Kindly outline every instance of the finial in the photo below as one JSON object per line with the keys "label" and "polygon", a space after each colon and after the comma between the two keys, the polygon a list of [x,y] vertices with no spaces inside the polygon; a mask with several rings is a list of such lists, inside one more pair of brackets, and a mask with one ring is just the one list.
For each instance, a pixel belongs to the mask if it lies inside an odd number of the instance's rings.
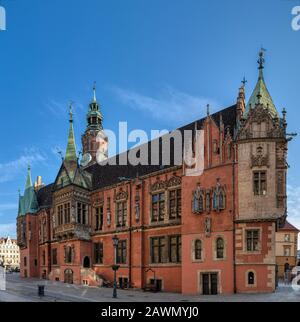
{"label": "finial", "polygon": [[241,81],[243,85],[244,88],[247,82],[248,82],[245,77],[246,76],[244,76],[242,81]]}
{"label": "finial", "polygon": [[211,115],[210,114],[210,106],[211,105],[207,104],[207,116]]}
{"label": "finial", "polygon": [[93,90],[93,101],[96,102],[97,101],[96,98],[96,81],[94,81]]}
{"label": "finial", "polygon": [[258,62],[259,66],[259,68],[260,70],[264,68],[265,59],[264,58],[264,53],[266,52],[266,48],[265,50],[262,46],[261,49],[259,53],[259,58],[257,62]]}
{"label": "finial", "polygon": [[285,108],[284,107],[282,111],[283,119],[286,120],[286,116],[287,112]]}
{"label": "finial", "polygon": [[71,101],[69,106],[69,110],[70,122],[73,122],[73,106],[74,102],[72,101]]}
{"label": "finial", "polygon": [[19,187],[18,192],[20,198],[21,195],[21,191]]}
{"label": "finial", "polygon": [[28,168],[27,166],[28,171],[31,171],[31,167],[28,163]]}

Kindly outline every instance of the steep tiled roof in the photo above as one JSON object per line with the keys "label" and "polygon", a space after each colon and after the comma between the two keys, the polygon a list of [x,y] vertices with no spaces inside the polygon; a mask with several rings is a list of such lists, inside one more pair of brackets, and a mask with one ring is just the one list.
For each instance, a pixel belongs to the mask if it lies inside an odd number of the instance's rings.
{"label": "steep tiled roof", "polygon": [[45,186],[38,190],[37,195],[38,203],[40,208],[46,208],[52,205],[52,192],[53,184],[48,184],[50,185]]}
{"label": "steep tiled roof", "polygon": [[[121,178],[132,179],[136,178],[138,176],[142,176],[150,174],[157,171],[167,169],[174,166],[174,152],[172,148],[172,141],[170,150],[171,154],[170,158],[171,160],[170,165],[161,166],[162,161],[161,154],[162,138],[158,139],[160,147],[159,152],[159,165],[142,165],[133,166],[128,161],[128,165],[120,165],[119,162],[120,158],[125,157],[127,160],[128,153],[134,151],[133,149],[116,156],[116,165],[107,164],[103,165],[95,164],[85,169],[87,171],[92,174],[92,189],[94,190],[104,188],[119,183]],[[220,117],[222,114],[222,119],[225,129],[229,127],[233,136],[236,119],[236,104],[211,115],[212,118],[218,127],[220,125]],[[55,184],[51,184],[40,189],[37,194],[38,201],[40,208],[44,208],[50,206],[52,202],[52,191]],[[191,130],[194,137],[195,129],[195,124],[196,122],[198,131],[202,126],[206,118],[206,117],[184,126],[178,129],[180,131]],[[150,142],[144,144],[147,146],[149,159],[149,164],[150,164],[151,148]],[[137,152],[140,148],[139,146],[136,150]]]}
{"label": "steep tiled roof", "polygon": [[278,230],[283,231],[298,231],[299,233],[299,229],[297,228],[287,221],[286,221],[284,226]]}
{"label": "steep tiled roof", "polygon": [[[120,182],[120,178],[123,177],[128,179],[132,179],[136,177],[150,174],[157,171],[169,168],[175,165],[174,162],[174,155],[171,142],[171,155],[170,157],[171,161],[169,165],[163,167],[159,165],[141,165],[134,166],[128,163],[128,165],[119,165],[119,159],[123,157],[126,159],[129,152],[135,150],[130,150],[121,154],[116,156],[116,165],[105,164],[105,165],[95,164],[85,169],[93,175],[93,189],[100,189]],[[222,115],[222,120],[225,128],[229,127],[232,135],[233,135],[236,119],[236,105],[234,105],[229,107],[211,115],[212,118],[217,125],[220,126],[220,115]],[[193,131],[193,136],[195,131],[195,121],[178,129],[180,131],[190,130]],[[197,129],[199,130],[203,124],[206,118],[203,118],[197,121]],[[145,144],[148,150],[149,164],[150,164],[151,148],[150,142]],[[161,164],[161,149],[162,141],[160,137],[159,142],[160,146],[159,153],[159,164]],[[138,151],[140,147],[135,149]]]}

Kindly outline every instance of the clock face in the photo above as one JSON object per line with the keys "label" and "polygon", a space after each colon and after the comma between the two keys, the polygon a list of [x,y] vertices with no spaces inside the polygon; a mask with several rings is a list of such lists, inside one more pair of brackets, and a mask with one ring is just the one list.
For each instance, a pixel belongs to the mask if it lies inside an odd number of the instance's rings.
{"label": "clock face", "polygon": [[87,153],[85,154],[84,154],[82,158],[80,163],[82,167],[83,166],[84,167],[88,165],[92,160],[92,156],[88,153]]}

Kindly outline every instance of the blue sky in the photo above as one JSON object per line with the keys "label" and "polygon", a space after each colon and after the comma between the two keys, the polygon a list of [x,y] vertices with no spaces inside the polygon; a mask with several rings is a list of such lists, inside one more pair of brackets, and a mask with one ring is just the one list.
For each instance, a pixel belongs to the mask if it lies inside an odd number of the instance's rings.
{"label": "blue sky", "polygon": [[[248,81],[246,88],[249,97],[257,79],[257,53],[261,46],[267,49],[265,77],[269,90],[278,109],[286,107],[290,132],[298,131],[300,115],[299,97],[300,45],[300,31],[296,32],[291,27],[292,16],[291,11],[300,1],[288,0],[214,0],[33,0],[0,0],[0,5],[6,8],[8,30],[0,32],[0,113],[1,119],[0,136],[0,235],[15,234],[15,224],[18,188],[24,189],[27,163],[31,163],[33,176],[42,175],[45,183],[53,182],[60,165],[60,160],[56,152],[56,148],[65,149],[68,129],[67,108],[69,100],[75,101],[75,125],[77,144],[85,127],[85,114],[92,95],[93,82],[97,80],[97,97],[101,104],[106,128],[116,130],[119,121],[128,121],[129,129],[141,128],[147,131],[154,129],[172,129],[205,115],[205,103],[210,103],[213,112],[235,103],[241,80],[245,75]],[[297,167],[300,144],[299,138],[291,142],[289,148],[289,212],[291,222],[299,225],[300,174]]]}

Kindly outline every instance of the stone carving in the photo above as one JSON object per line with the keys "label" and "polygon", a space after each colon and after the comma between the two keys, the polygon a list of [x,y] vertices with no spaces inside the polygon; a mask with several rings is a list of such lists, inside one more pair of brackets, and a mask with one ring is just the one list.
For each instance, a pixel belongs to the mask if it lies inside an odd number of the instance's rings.
{"label": "stone carving", "polygon": [[209,237],[211,233],[211,218],[207,217],[206,219],[205,217],[205,233],[206,237]]}
{"label": "stone carving", "polygon": [[181,184],[181,179],[182,178],[178,177],[175,176],[171,178],[168,182],[168,187],[173,187],[182,185]]}
{"label": "stone carving", "polygon": [[262,146],[258,146],[257,148],[256,155],[252,155],[251,158],[251,167],[260,167],[264,166],[269,167],[269,154],[268,152],[265,156],[263,153],[263,149]]}
{"label": "stone carving", "polygon": [[158,181],[154,183],[151,187],[151,191],[154,192],[152,191],[164,190],[166,187],[166,183],[162,181]]}
{"label": "stone carving", "polygon": [[128,193],[125,191],[121,191],[117,193],[115,197],[115,201],[126,200],[128,199]]}
{"label": "stone carving", "polygon": [[279,167],[286,167],[286,159],[287,151],[286,144],[284,143],[277,143],[276,146],[276,166]]}

